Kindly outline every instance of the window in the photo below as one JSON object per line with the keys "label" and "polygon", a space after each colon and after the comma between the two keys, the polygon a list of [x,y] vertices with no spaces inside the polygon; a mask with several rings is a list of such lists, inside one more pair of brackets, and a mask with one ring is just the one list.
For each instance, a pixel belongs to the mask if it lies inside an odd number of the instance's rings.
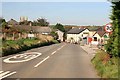
{"label": "window", "polygon": [[94,41],[97,41],[97,37],[94,37]]}

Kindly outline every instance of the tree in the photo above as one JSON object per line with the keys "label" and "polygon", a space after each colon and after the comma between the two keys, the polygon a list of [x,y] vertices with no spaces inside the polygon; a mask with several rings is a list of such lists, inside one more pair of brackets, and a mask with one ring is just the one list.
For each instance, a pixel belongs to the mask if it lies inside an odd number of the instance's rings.
{"label": "tree", "polygon": [[65,32],[65,29],[63,25],[59,23],[57,23],[54,27],[54,29],[58,29],[64,32]]}
{"label": "tree", "polygon": [[1,18],[0,19],[0,26],[2,27],[6,27],[7,25],[7,23],[5,19]]}
{"label": "tree", "polygon": [[53,31],[50,33],[54,38],[55,39],[57,40],[58,38],[58,34],[54,31]]}
{"label": "tree", "polygon": [[24,22],[19,22],[20,25],[30,25],[31,21],[22,21]]}
{"label": "tree", "polygon": [[110,40],[109,38],[108,42],[106,46],[106,50],[110,55],[115,56],[119,56],[120,57],[119,53],[120,55],[120,49],[119,51],[120,47],[120,32],[119,34],[120,30],[120,2],[112,2],[112,13],[110,18],[112,21],[113,32],[112,33],[110,36]]}
{"label": "tree", "polygon": [[43,18],[38,18],[37,21],[39,26],[48,26],[49,25],[49,21],[48,23],[47,20]]}
{"label": "tree", "polygon": [[49,21],[48,23],[47,20],[44,18],[38,18],[37,21],[33,21],[32,25],[33,23],[33,26],[48,26],[49,25]]}

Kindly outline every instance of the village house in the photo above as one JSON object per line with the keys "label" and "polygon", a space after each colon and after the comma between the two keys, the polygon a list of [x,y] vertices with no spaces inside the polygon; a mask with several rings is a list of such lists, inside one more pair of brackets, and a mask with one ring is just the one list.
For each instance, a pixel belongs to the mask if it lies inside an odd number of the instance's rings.
{"label": "village house", "polygon": [[19,25],[19,24],[16,20],[12,19],[7,22],[9,24],[7,25],[11,27],[12,26]]}
{"label": "village house", "polygon": [[56,32],[58,35],[58,40],[63,41],[63,38],[64,32],[61,31],[57,29]]}
{"label": "village house", "polygon": [[74,43],[80,43],[81,40],[84,44],[87,44],[87,38],[89,35],[89,31],[90,33],[89,29],[85,28],[73,28],[67,32],[67,42]]}
{"label": "village house", "polygon": [[34,37],[36,37],[40,35],[49,35],[51,31],[50,27],[48,26],[36,26],[22,25],[18,25],[20,26],[15,26],[16,29],[21,30],[27,32],[23,34],[25,35],[21,36],[25,38],[27,37],[31,37],[29,36]]}
{"label": "village house", "polygon": [[103,28],[99,28],[95,33],[92,38],[91,44],[95,45],[102,44],[106,44],[106,43],[109,38],[109,33],[106,33]]}

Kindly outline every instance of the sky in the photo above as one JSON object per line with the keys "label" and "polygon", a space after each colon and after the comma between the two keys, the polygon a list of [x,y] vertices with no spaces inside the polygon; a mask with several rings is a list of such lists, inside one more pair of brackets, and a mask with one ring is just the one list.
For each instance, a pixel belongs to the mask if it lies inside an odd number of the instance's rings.
{"label": "sky", "polygon": [[29,20],[31,20],[32,21],[42,17],[42,18],[46,18],[49,23],[50,21],[50,24],[54,24],[59,23],[66,25],[104,25],[110,22],[109,16],[110,16],[111,9],[110,5],[111,6],[110,2],[13,2],[5,1],[7,2],[2,2],[2,17],[6,19],[6,21],[10,20],[12,18],[18,21],[19,21],[20,16],[27,16]]}

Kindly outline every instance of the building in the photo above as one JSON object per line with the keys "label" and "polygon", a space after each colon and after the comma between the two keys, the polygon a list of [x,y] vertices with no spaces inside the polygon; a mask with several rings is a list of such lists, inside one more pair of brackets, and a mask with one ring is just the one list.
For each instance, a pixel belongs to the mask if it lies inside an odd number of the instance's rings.
{"label": "building", "polygon": [[85,28],[73,28],[67,32],[67,42],[74,43],[80,43],[81,40],[84,44],[86,44],[88,43],[87,39],[89,36],[89,31],[90,33],[89,29]]}
{"label": "building", "polygon": [[24,16],[21,16],[20,18],[20,22],[28,21],[28,17]]}
{"label": "building", "polygon": [[109,33],[106,33],[103,28],[99,28],[95,33],[92,38],[92,40],[91,44],[97,45],[100,44],[106,44],[106,43],[109,38]]}
{"label": "building", "polygon": [[34,33],[35,36],[40,34],[45,35],[49,35],[51,32],[51,28],[48,26],[35,26],[23,25],[19,25],[14,27],[17,29],[25,32],[26,33],[24,34],[29,33],[23,37],[28,37],[26,36],[30,33]]}
{"label": "building", "polygon": [[63,41],[63,38],[64,32],[63,32],[59,30],[56,31],[56,32],[58,35],[58,40]]}
{"label": "building", "polygon": [[8,26],[12,26],[19,25],[19,24],[16,20],[12,19],[7,22],[8,24]]}

